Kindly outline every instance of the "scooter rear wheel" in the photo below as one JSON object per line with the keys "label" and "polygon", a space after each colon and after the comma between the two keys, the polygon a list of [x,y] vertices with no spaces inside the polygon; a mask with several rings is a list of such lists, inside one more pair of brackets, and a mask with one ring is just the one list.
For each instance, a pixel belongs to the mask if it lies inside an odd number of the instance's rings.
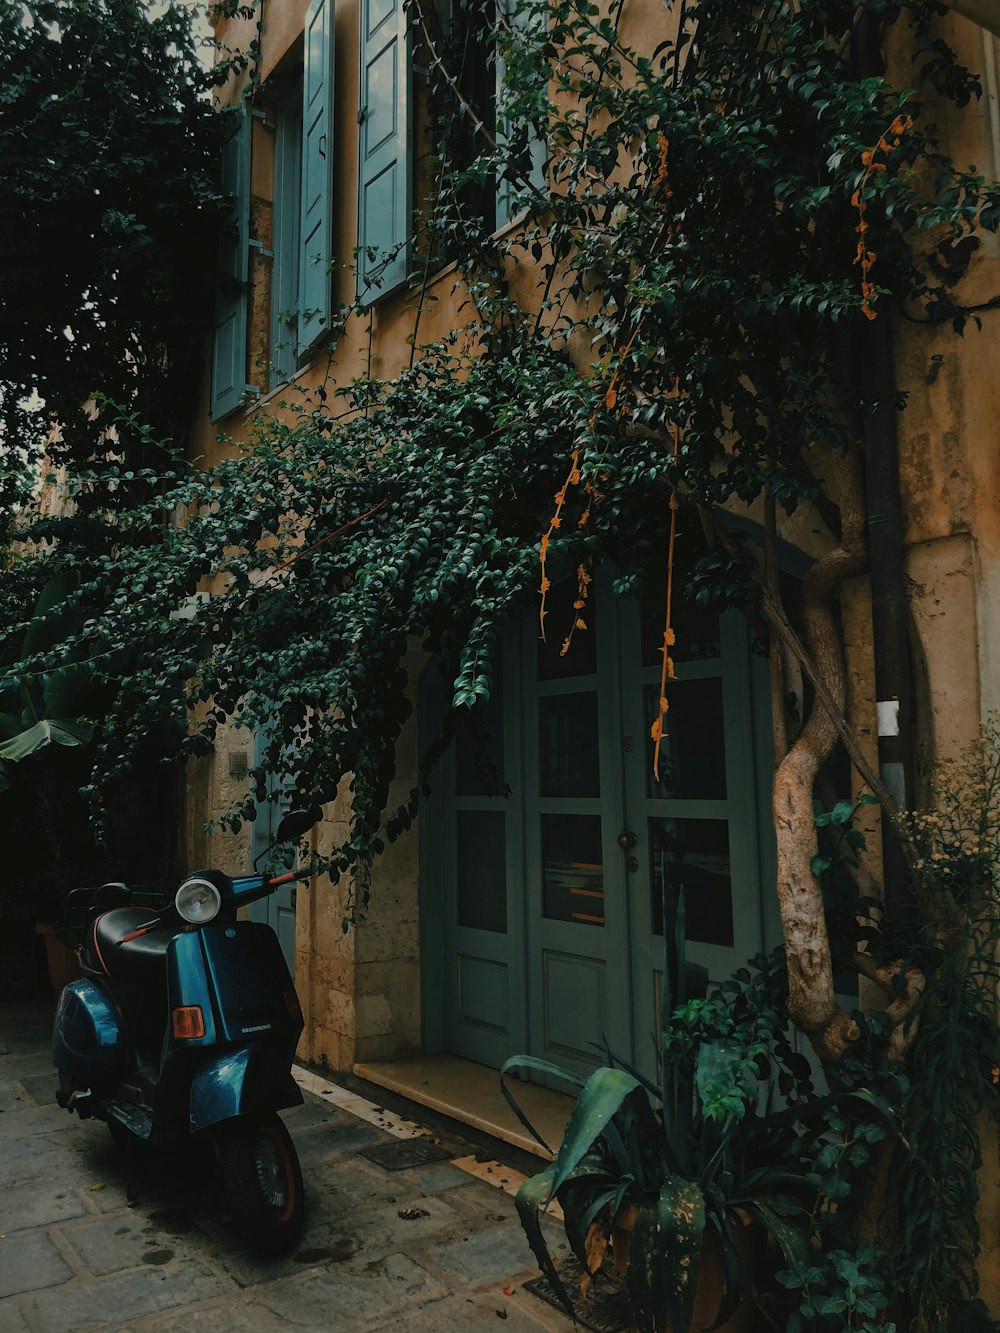
{"label": "scooter rear wheel", "polygon": [[218,1141],[222,1175],[235,1230],[254,1249],[263,1254],[281,1254],[292,1248],[300,1238],[303,1224],[304,1194],[301,1171],[295,1147],[282,1121],[275,1112],[232,1122],[221,1130]]}

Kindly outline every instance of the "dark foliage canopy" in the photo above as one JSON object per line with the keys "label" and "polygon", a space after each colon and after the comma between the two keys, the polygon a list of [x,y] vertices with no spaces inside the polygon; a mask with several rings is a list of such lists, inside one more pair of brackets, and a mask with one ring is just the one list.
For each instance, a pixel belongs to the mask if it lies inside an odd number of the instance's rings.
{"label": "dark foliage canopy", "polygon": [[[124,406],[163,436],[176,439],[187,424],[214,287],[217,228],[226,209],[217,184],[216,160],[222,127],[208,95],[213,76],[202,61],[190,8],[171,4],[154,11],[142,0],[0,0],[0,235],[0,424],[8,486],[16,486],[20,467],[27,463],[53,420],[60,425],[61,441],[50,447],[53,462],[92,460],[100,451],[98,431],[82,407],[97,394]],[[37,397],[44,401],[44,414],[24,407]]]}

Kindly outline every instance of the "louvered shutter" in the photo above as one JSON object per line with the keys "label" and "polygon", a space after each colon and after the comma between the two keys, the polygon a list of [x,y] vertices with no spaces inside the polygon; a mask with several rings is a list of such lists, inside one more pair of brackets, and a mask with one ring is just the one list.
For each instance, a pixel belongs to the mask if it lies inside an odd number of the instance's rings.
{"label": "louvered shutter", "polygon": [[251,116],[249,106],[244,102],[238,112],[231,113],[236,125],[222,152],[222,188],[232,199],[234,216],[221,244],[220,267],[228,280],[219,290],[213,339],[210,414],[213,421],[222,418],[241,404],[246,393],[249,227],[249,191]]}
{"label": "louvered shutter", "polygon": [[[499,229],[504,226],[524,208],[525,182],[519,182],[516,187],[504,179],[498,183],[496,224]],[[508,101],[505,89],[506,63],[498,51],[496,65],[497,93],[497,142],[502,145],[511,134],[512,128],[506,108]],[[545,163],[548,149],[545,142],[532,128],[527,145],[530,157],[529,184],[541,191],[545,186]],[[538,15],[517,7],[508,0],[498,0],[509,20],[514,34],[524,33],[527,38],[540,22]]]}
{"label": "louvered shutter", "polygon": [[304,39],[303,111],[299,273],[299,350],[305,349],[329,327],[331,314],[331,267],[332,261],[334,45],[334,0],[311,0],[307,14]]}
{"label": "louvered shutter", "polygon": [[402,0],[361,0],[362,39],[361,43],[359,213],[359,297],[366,305],[403,282],[407,276],[410,221],[411,172],[410,155],[410,43]]}

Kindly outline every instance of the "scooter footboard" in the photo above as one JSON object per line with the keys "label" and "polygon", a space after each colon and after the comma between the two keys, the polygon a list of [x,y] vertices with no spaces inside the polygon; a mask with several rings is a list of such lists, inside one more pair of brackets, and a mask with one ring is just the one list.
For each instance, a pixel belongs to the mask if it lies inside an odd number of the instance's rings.
{"label": "scooter footboard", "polygon": [[260,1110],[277,1110],[301,1104],[304,1097],[279,1054],[259,1045],[249,1045],[224,1052],[199,1068],[192,1081],[190,1091],[190,1130],[192,1134],[225,1120]]}

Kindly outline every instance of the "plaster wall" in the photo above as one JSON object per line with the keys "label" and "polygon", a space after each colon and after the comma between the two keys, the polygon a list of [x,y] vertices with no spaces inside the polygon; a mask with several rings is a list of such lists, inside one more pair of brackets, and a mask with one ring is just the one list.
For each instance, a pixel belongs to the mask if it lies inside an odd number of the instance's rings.
{"label": "plaster wall", "polygon": [[[925,671],[928,725],[920,739],[923,759],[949,758],[977,736],[980,723],[1000,705],[1000,378],[997,374],[997,312],[984,311],[981,331],[970,320],[961,338],[949,326],[930,328],[899,319],[895,330],[898,387],[907,393],[907,407],[900,417],[900,472],[913,620]],[[932,109],[947,127],[948,146],[959,164],[978,163],[983,171],[1000,173],[1000,43],[969,20],[953,17],[943,21],[943,33],[971,68],[980,72],[984,95],[975,114],[958,116],[942,104]],[[952,262],[943,233],[933,233],[926,243],[939,279],[965,304],[985,303],[1000,293],[1000,237],[982,235],[966,266]],[[895,53],[901,78],[905,70],[903,52]]]}

